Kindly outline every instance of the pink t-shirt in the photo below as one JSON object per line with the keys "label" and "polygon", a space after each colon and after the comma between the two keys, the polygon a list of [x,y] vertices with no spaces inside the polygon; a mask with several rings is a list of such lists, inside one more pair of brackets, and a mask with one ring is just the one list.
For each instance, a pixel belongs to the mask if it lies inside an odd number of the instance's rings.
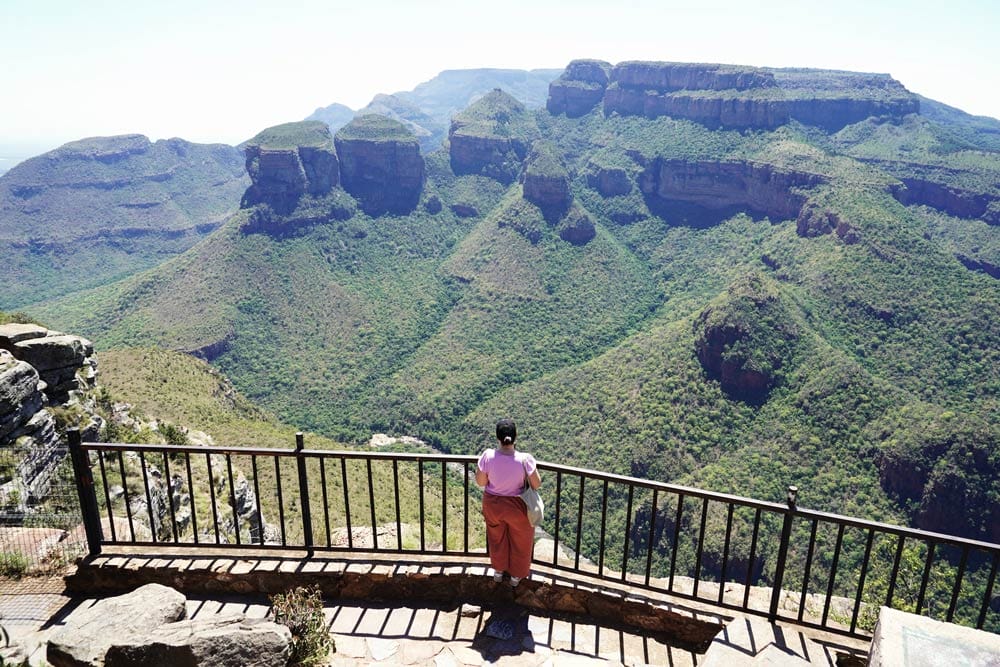
{"label": "pink t-shirt", "polygon": [[486,493],[499,496],[518,496],[523,489],[526,477],[536,471],[536,462],[531,454],[522,452],[515,452],[513,456],[504,455],[495,449],[488,449],[480,457],[478,461],[478,469],[488,474],[488,481],[485,489]]}

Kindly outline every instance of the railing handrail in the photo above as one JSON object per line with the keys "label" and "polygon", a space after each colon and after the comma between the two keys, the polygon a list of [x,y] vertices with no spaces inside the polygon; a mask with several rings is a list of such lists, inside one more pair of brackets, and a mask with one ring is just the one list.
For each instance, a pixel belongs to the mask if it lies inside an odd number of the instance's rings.
{"label": "railing handrail", "polygon": [[[992,543],[940,533],[801,507],[790,509],[787,504],[757,499],[670,483],[661,482],[543,461],[536,461],[540,470],[583,476],[590,479],[619,483],[652,490],[766,510],[781,514],[793,512],[801,518],[813,519],[852,527],[929,540],[941,544],[948,544],[1000,552],[1000,544]],[[308,449],[257,447],[230,447],[166,444],[81,442],[81,448],[90,451],[124,451],[166,453],[191,453],[248,456],[315,457],[343,458],[348,460],[417,461],[456,463],[476,463],[478,455],[352,450]]]}
{"label": "railing handrail", "polygon": [[[555,475],[553,537],[556,544],[552,556],[536,563],[559,569],[703,601],[698,585],[718,577],[719,589],[712,603],[724,608],[735,609],[859,637],[859,612],[872,602],[862,600],[867,577],[888,563],[870,563],[875,535],[895,537],[895,554],[884,604],[891,606],[900,570],[905,541],[911,540],[924,550],[920,591],[914,604],[917,612],[940,601],[940,590],[927,599],[926,595],[938,546],[952,546],[962,550],[945,620],[953,620],[971,553],[976,567],[989,569],[976,627],[983,627],[1000,565],[1000,544],[797,507],[797,487],[789,487],[785,504],[554,463],[538,462],[539,469]],[[305,449],[303,433],[296,434],[296,448],[245,447],[81,442],[79,431],[70,429],[69,438],[90,552],[99,553],[104,540],[91,465],[87,452],[101,452],[98,458],[111,539],[108,543],[151,546],[171,543],[170,536],[162,530],[168,522],[174,545],[216,548],[235,538],[234,547],[258,549],[303,548],[312,556],[315,550],[469,555],[482,554],[478,547],[470,548],[470,522],[475,520],[470,508],[470,468],[478,459],[474,455],[356,450]],[[178,478],[183,489],[185,472],[191,507],[190,516],[193,542],[179,542],[173,499],[168,493],[169,517],[162,516],[163,499],[157,500],[161,513],[154,521],[150,478],[146,455],[162,454],[163,476],[171,480]],[[816,586],[824,605],[820,623],[802,617],[810,584],[819,524],[837,531],[831,560],[815,559],[830,572],[823,590]],[[399,462],[416,462],[419,511],[419,548],[403,546]],[[396,534],[380,545],[377,517],[372,462],[391,462]],[[282,490],[279,459],[295,461],[301,536],[286,534],[285,495]],[[600,509],[600,537],[596,546],[589,544],[597,553],[596,573],[581,567],[581,537],[584,532],[584,487],[601,499],[588,510],[588,521],[597,521],[593,513]],[[706,541],[714,534],[705,530],[711,502],[723,506],[726,515],[725,546],[713,567],[703,562]],[[252,471],[242,483],[253,481],[250,515],[236,511],[233,457],[248,457]],[[191,454],[202,457],[210,499],[211,516],[195,517]],[[120,476],[130,539],[117,539],[107,477],[109,471]],[[735,509],[753,510],[752,535],[747,556],[730,552]],[[828,624],[833,598],[847,590],[854,575],[857,581],[848,631]],[[606,538],[611,483],[627,492],[627,508],[624,512],[624,529]],[[122,452],[137,452],[142,475],[143,498],[127,488]],[[448,509],[449,474],[456,464],[461,464],[464,510]],[[846,527],[867,532],[863,562],[840,566],[842,550],[860,557],[859,543],[843,540]],[[367,479],[367,493],[348,492],[348,461],[363,461]],[[800,564],[802,543],[793,543],[801,550],[793,554],[792,528],[795,521],[806,521],[810,528],[808,553]],[[687,567],[693,575],[693,592],[677,591],[674,581],[678,554],[683,548],[689,550],[679,572],[683,577]],[[265,488],[262,498],[257,458],[273,459],[274,488]],[[766,586],[771,590],[768,610],[755,609],[749,602],[751,586]],[[779,605],[783,592],[799,593],[798,618],[780,612]],[[358,529],[370,525],[371,546],[355,547],[352,529],[352,514]],[[455,516],[461,516],[462,546],[448,546],[449,512],[454,530]],[[136,533],[133,522],[135,512],[147,513],[151,532],[149,540]],[[263,498],[277,496],[278,524],[264,520]],[[723,599],[728,581],[744,584],[742,603]],[[669,577],[660,574],[660,584],[651,580],[651,565],[655,548],[659,568],[666,568],[666,550],[669,550]],[[801,588],[786,588],[786,566],[802,567]],[[319,490],[322,494],[321,516],[315,520],[325,532],[325,541],[315,533],[310,503],[320,503]],[[425,546],[425,528],[440,528],[440,546]],[[636,490],[648,491],[648,508],[643,515],[634,504]],[[426,479],[441,486],[438,500],[426,500]],[[218,483],[213,480],[213,454],[225,457],[223,469],[216,472]],[[334,529],[346,528],[346,545],[330,540]],[[338,498],[328,498],[328,478],[341,486]],[[564,546],[573,557],[570,564],[558,562],[558,549]],[[425,503],[434,512],[440,510],[440,524],[427,521]],[[637,555],[645,560],[645,581],[635,571]],[[331,521],[330,508],[341,512],[345,526]],[[562,483],[564,478],[579,479],[579,492]],[[198,523],[210,520],[213,534],[198,531]],[[228,490],[230,510],[216,504]],[[744,540],[750,531],[749,516],[743,514]],[[427,468],[440,469],[440,478],[424,476]],[[701,517],[696,539],[691,516]],[[171,475],[170,455],[177,455],[175,475]],[[308,462],[316,460],[311,483]],[[106,467],[105,453],[117,453]],[[621,556],[620,572],[614,570],[617,556]],[[718,558],[720,545],[707,553]],[[248,531],[249,539],[241,541],[241,529]],[[764,568],[774,558],[770,577]],[[780,519],[780,534],[776,529],[774,518]],[[682,533],[683,520],[688,520],[687,532]],[[162,499],[162,482],[157,482],[158,493]],[[280,527],[280,544],[273,531]],[[358,517],[359,505],[367,509]],[[132,504],[138,500],[138,509],[132,511]],[[220,541],[220,525],[226,537]],[[595,533],[589,533],[588,541],[592,543]],[[567,512],[560,521],[561,507]],[[709,569],[703,579],[703,565]],[[699,501],[693,508],[689,501]]]}

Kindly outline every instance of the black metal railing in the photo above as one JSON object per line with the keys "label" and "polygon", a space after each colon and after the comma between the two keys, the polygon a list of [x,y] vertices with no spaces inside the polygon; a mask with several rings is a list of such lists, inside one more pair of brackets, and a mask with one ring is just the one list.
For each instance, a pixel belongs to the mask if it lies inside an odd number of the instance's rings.
{"label": "black metal railing", "polygon": [[[869,636],[878,607],[885,605],[981,629],[1000,630],[1000,612],[993,594],[1000,554],[999,545],[799,508],[795,487],[789,487],[786,503],[776,503],[541,462],[546,515],[542,528],[552,537],[552,553],[536,552],[535,562],[553,569],[636,587],[857,637]],[[165,545],[195,548],[225,546],[236,549],[286,549],[484,556],[486,549],[472,456],[306,449],[300,433],[294,449],[232,448],[80,442],[79,434],[71,431],[70,442],[90,553],[100,553],[104,545]]]}

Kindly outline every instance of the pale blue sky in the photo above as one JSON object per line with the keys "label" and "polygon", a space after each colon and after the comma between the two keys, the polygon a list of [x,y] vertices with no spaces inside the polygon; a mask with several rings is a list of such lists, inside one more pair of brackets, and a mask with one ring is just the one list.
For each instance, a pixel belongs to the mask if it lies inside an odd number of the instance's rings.
{"label": "pale blue sky", "polygon": [[358,109],[378,93],[411,89],[444,69],[484,67],[562,68],[573,58],[718,62],[763,66],[801,66],[890,73],[912,91],[976,114],[1000,117],[1000,3],[994,0],[786,1],[506,0],[484,3],[467,0],[285,2],[188,0],[0,0],[0,147],[26,143],[43,150],[81,137],[137,132],[154,139],[178,136],[192,141],[238,143],[267,126],[303,118],[317,108],[337,101]]}

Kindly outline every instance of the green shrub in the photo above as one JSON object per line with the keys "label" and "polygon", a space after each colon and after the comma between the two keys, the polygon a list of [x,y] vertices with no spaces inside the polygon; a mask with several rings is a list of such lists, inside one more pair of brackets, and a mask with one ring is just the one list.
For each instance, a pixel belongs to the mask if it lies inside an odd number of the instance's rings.
{"label": "green shrub", "polygon": [[319,589],[314,587],[298,587],[286,593],[270,596],[275,622],[287,626],[292,634],[292,653],[289,664],[300,666],[318,665],[326,662],[330,653],[336,650],[334,641],[327,628],[323,613],[323,605]]}
{"label": "green shrub", "polygon": [[18,578],[26,573],[30,565],[28,558],[19,552],[0,552],[0,576],[13,577]]}

